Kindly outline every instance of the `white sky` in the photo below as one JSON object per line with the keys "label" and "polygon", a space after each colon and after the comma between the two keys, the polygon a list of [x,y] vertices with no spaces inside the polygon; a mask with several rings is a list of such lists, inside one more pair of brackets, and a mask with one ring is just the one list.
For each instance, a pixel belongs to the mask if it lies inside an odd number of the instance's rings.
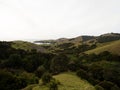
{"label": "white sky", "polygon": [[0,0],[0,40],[8,40],[27,39],[52,39],[64,37],[75,37],[81,35],[99,35],[104,33],[113,32],[120,33],[120,0]]}

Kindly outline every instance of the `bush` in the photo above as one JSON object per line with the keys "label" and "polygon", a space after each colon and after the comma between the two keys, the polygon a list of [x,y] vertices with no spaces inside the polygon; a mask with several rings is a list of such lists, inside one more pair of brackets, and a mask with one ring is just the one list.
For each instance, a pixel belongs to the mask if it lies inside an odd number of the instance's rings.
{"label": "bush", "polygon": [[42,77],[42,80],[43,84],[46,84],[50,82],[52,78],[52,75],[49,73],[44,73]]}
{"label": "bush", "polygon": [[116,85],[115,85],[110,89],[113,90],[120,90],[120,88]]}
{"label": "bush", "polygon": [[97,80],[91,77],[89,77],[88,82],[92,84],[93,85],[95,85],[99,83],[99,80]]}
{"label": "bush", "polygon": [[32,84],[38,83],[38,79],[34,74],[25,72],[22,72],[18,77],[20,78],[18,79],[22,79],[21,80],[26,82],[27,85]]}
{"label": "bush", "polygon": [[115,85],[111,82],[107,81],[103,81],[98,84],[98,85],[102,87],[106,90],[109,90]]}
{"label": "bush", "polygon": [[39,66],[35,72],[35,75],[40,78],[41,78],[45,71],[45,70],[44,66],[40,66],[40,68]]}
{"label": "bush", "polygon": [[52,90],[58,90],[58,84],[60,84],[60,82],[54,79],[52,79],[49,84],[49,89]]}
{"label": "bush", "polygon": [[87,72],[85,70],[81,69],[79,69],[76,74],[78,75],[76,76],[82,77],[80,78],[87,79],[88,81],[89,76]]}
{"label": "bush", "polygon": [[91,72],[91,77],[92,77],[101,81],[103,81],[104,80],[103,75],[103,68],[96,63],[95,63],[91,65],[89,69],[90,74]]}
{"label": "bush", "polygon": [[13,75],[13,74],[7,71],[0,70],[0,90],[20,90],[20,89],[25,87],[27,84],[25,83],[27,82],[22,79]]}
{"label": "bush", "polygon": [[73,61],[71,61],[70,63],[69,61],[68,68],[70,71],[76,71],[77,67],[76,69],[76,63]]}
{"label": "bush", "polygon": [[97,90],[104,90],[104,88],[98,85],[96,85],[95,88]]}

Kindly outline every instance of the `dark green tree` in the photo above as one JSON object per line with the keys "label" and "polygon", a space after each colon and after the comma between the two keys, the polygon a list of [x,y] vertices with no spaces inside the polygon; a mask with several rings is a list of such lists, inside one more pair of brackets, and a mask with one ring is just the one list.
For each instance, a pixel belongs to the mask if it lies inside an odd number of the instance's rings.
{"label": "dark green tree", "polygon": [[85,70],[81,69],[79,69],[76,74],[77,74],[77,76],[81,77],[83,79],[87,79],[88,81],[89,76],[87,72]]}
{"label": "dark green tree", "polygon": [[14,68],[21,68],[22,66],[22,59],[20,55],[18,54],[14,54],[10,55],[10,56],[7,62],[5,63],[7,67]]}
{"label": "dark green tree", "polygon": [[68,69],[68,65],[69,61],[67,56],[62,54],[56,56],[52,59],[50,68],[52,72],[57,74],[57,73],[65,71]]}
{"label": "dark green tree", "polygon": [[44,67],[45,66],[40,66],[40,68],[39,66],[35,72],[35,75],[40,78],[41,78],[41,77],[45,72],[46,71]]}

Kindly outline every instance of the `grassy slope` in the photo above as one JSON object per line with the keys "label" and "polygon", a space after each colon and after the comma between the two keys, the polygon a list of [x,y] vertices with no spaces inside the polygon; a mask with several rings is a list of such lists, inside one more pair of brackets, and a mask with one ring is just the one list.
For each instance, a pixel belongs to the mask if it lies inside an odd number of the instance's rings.
{"label": "grassy slope", "polygon": [[95,53],[97,54],[104,51],[108,51],[114,54],[116,54],[120,55],[120,49],[119,51],[120,45],[120,40],[116,40],[118,41],[115,41],[108,43],[105,44],[104,42],[104,44],[97,47],[97,48],[90,50],[86,52],[84,52],[88,54]]}
{"label": "grassy slope", "polygon": [[12,48],[13,47],[17,49],[18,49],[31,50],[33,45],[35,44],[33,44],[28,42],[20,41],[13,41],[14,44],[12,44]]}
{"label": "grassy slope", "polygon": [[[86,81],[81,79],[74,74],[70,73],[64,73],[60,74],[53,77],[60,81],[61,85],[60,85],[58,90],[95,90],[93,86]],[[32,89],[33,90],[49,90],[48,87],[44,86],[37,86]]]}
{"label": "grassy slope", "polygon": [[45,52],[46,50],[42,47],[33,43],[22,41],[13,41],[12,47],[16,49],[21,49],[25,50],[38,49],[36,50],[41,51]]}

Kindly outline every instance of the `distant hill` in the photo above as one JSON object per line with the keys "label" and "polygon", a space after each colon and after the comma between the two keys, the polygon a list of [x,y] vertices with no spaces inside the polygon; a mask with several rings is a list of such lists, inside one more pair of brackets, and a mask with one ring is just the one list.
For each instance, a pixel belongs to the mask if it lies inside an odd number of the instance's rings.
{"label": "distant hill", "polygon": [[75,43],[73,44],[80,43],[94,43],[92,42],[96,43],[94,42],[99,43],[103,43],[112,41],[119,40],[120,38],[120,34],[118,33],[108,33],[98,36],[90,36],[88,35],[80,36],[73,38],[62,38],[54,40],[48,40],[34,41],[37,43],[46,43],[57,44],[70,43]]}
{"label": "distant hill", "polygon": [[[54,40],[49,40],[33,41],[35,42],[34,43],[32,43],[23,41],[13,41],[12,47],[17,48],[15,49],[20,49],[18,48],[26,50],[36,49],[36,50],[41,52],[52,51],[58,52],[60,51],[62,52],[69,49],[70,50],[71,48],[71,51],[74,47],[74,49],[79,47],[81,45],[88,45],[93,46],[91,45],[96,45],[97,47],[93,49],[94,48],[89,48],[94,50],[90,50],[86,52],[89,53],[97,53],[107,50],[105,51],[109,51],[113,53],[114,52],[115,54],[119,54],[119,49],[118,51],[119,45],[120,47],[119,41],[117,41],[115,40],[120,40],[120,34],[118,33],[105,33],[107,34],[103,34],[99,36],[90,36],[88,35],[80,36],[73,38],[61,38]],[[41,43],[42,45],[33,44],[36,43]],[[45,44],[48,44],[46,47]],[[112,43],[114,42],[113,41],[115,41],[117,42]],[[78,49],[77,51],[79,52]],[[87,48],[86,50],[88,50]]]}
{"label": "distant hill", "polygon": [[[115,54],[119,54],[120,53],[118,49],[120,45],[118,41],[116,40],[120,40],[120,34],[118,33],[108,33],[98,36],[91,36],[85,35],[87,36],[81,36],[73,38],[61,38],[56,40],[52,40],[48,41],[50,40],[37,41],[40,42],[51,43],[49,49],[51,51],[57,53],[67,52],[68,53],[77,53],[81,52],[80,53],[85,51],[89,51],[87,53],[91,52],[92,53],[97,53],[107,50],[105,51],[109,51]],[[87,45],[84,47],[84,51],[81,45]],[[114,42],[115,41],[117,42]]]}
{"label": "distant hill", "polygon": [[33,42],[37,43],[44,43],[42,44],[46,43],[57,44],[70,43],[78,43],[87,41],[92,39],[96,39],[95,38],[94,36],[78,36],[80,37],[70,38],[61,38],[54,40],[46,40],[36,41]]}

